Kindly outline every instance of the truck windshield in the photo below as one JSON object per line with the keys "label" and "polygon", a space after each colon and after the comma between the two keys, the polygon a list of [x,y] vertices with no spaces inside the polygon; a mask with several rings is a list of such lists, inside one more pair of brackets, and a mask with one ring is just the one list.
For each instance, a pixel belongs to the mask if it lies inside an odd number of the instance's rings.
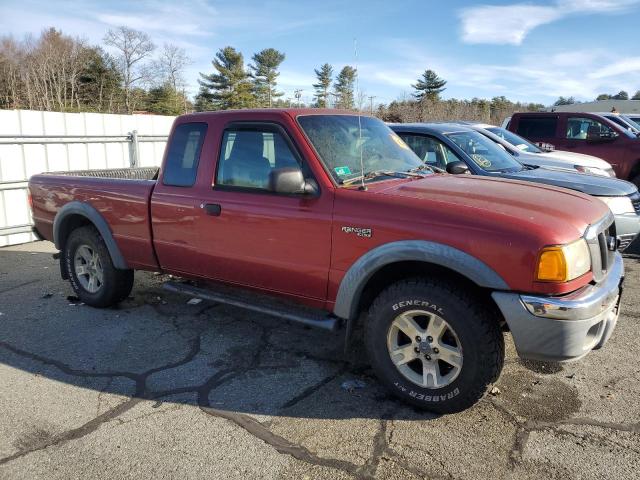
{"label": "truck windshield", "polygon": [[477,166],[488,172],[513,172],[520,171],[524,169],[523,165],[516,161],[507,151],[490,139],[478,132],[475,131],[447,133],[446,136],[465,152]]}
{"label": "truck windshield", "polygon": [[527,140],[520,136],[503,128],[497,127],[491,127],[486,129],[490,132],[500,137],[520,150],[529,153],[543,153],[543,151]]}
{"label": "truck windshield", "polygon": [[[397,175],[404,176],[421,169],[423,163],[401,139],[381,121],[371,117],[352,115],[302,115],[298,117],[298,122],[312,144],[324,164],[338,183],[347,183],[351,180],[364,176],[365,180],[373,180]],[[419,173],[430,173],[430,170],[423,170]]]}

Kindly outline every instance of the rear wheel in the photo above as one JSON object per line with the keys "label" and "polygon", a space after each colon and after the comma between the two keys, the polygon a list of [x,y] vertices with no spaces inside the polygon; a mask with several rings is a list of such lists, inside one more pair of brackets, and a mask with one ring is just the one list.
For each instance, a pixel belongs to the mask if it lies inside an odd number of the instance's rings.
{"label": "rear wheel", "polygon": [[126,298],[132,290],[134,274],[132,270],[120,270],[115,268],[108,250],[99,232],[93,226],[85,226],[72,231],[66,242],[64,256],[65,267],[73,289],[80,300],[88,305],[96,307],[107,307],[118,303]]}
{"label": "rear wheel", "polygon": [[366,328],[366,341],[367,351],[374,370],[384,385],[400,398],[419,407],[440,413],[449,413],[461,411],[475,404],[485,393],[489,385],[499,377],[504,358],[504,341],[496,319],[492,317],[488,308],[471,296],[460,291],[454,286],[445,282],[436,282],[426,279],[414,279],[393,284],[381,293],[370,308]]}

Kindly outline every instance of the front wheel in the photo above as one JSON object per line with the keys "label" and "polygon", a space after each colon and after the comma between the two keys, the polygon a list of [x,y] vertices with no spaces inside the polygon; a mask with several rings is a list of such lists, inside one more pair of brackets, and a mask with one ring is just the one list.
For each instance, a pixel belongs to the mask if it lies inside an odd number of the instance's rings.
{"label": "front wheel", "polygon": [[105,243],[98,231],[93,226],[86,226],[73,230],[70,234],[65,245],[63,261],[72,287],[79,299],[85,304],[96,307],[107,307],[118,303],[126,298],[132,290],[134,275],[133,270],[120,270],[115,268]]}
{"label": "front wheel", "polygon": [[373,303],[369,311],[365,335],[367,351],[374,370],[382,383],[400,398],[419,407],[439,413],[451,413],[461,411],[475,404],[485,393],[489,385],[498,378],[504,361],[504,340],[496,319],[491,317],[490,311],[473,297],[460,291],[453,284],[425,279],[415,279],[395,283],[382,292]]}

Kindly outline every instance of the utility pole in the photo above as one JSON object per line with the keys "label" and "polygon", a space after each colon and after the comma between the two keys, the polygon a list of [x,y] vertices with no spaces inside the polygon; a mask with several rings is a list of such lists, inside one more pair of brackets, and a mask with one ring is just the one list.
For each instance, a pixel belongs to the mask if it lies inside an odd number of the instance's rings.
{"label": "utility pole", "polygon": [[302,91],[301,89],[297,89],[294,91],[294,95],[297,101],[297,106],[299,109],[300,105],[300,99],[302,95]]}
{"label": "utility pole", "polygon": [[373,100],[377,97],[372,95],[368,97],[370,102],[370,114],[373,115]]}

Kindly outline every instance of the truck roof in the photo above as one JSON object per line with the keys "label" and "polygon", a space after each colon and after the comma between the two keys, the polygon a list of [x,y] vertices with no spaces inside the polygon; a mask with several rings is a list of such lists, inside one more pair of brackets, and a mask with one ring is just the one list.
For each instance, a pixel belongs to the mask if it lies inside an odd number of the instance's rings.
{"label": "truck roof", "polygon": [[357,115],[369,117],[371,115],[359,112],[335,109],[311,108],[260,108],[258,109],[239,109],[212,111],[196,112],[182,115],[178,118],[185,119],[193,118],[196,119],[201,119],[204,117],[211,117],[226,116],[247,117],[255,119],[256,115],[262,114],[279,115],[285,115],[294,118],[300,115]]}

